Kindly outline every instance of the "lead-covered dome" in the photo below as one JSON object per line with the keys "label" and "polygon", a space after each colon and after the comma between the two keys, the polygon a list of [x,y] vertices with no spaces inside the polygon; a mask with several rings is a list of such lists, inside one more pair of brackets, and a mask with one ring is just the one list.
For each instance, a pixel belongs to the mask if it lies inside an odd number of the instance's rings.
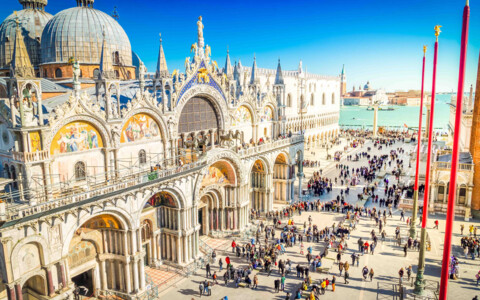
{"label": "lead-covered dome", "polygon": [[60,12],[51,19],[44,28],[41,40],[41,50],[42,64],[68,63],[70,58],[74,57],[82,64],[91,64],[98,65],[100,61],[103,39],[103,31],[105,31],[105,37],[108,49],[111,54],[115,64],[130,66],[132,65],[132,55],[130,42],[125,32],[118,22],[108,15],[98,10],[94,9],[92,0],[77,0],[78,7],[67,9]]}
{"label": "lead-covered dome", "polygon": [[48,0],[18,0],[23,6],[23,10],[17,11],[16,14],[12,14],[6,18],[0,26],[0,69],[9,69],[10,64],[13,52],[16,30],[16,18],[18,18],[20,28],[22,32],[27,50],[32,64],[36,68],[41,63],[40,48],[40,42],[43,30],[47,23],[53,16],[44,10]]}

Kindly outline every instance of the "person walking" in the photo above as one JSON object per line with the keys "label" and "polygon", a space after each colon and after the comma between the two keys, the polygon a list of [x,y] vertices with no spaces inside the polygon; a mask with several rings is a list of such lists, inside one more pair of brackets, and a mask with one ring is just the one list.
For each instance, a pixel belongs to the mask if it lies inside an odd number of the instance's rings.
{"label": "person walking", "polygon": [[219,258],[219,271],[222,271],[223,269],[223,262],[222,258]]}
{"label": "person walking", "polygon": [[[332,292],[335,292],[335,286],[336,278],[334,274],[331,281],[332,285]],[[478,282],[477,280],[477,284],[478,286]]]}
{"label": "person walking", "polygon": [[342,273],[344,268],[344,264],[345,263],[341,262],[339,264],[339,276],[342,276]]}
{"label": "person walking", "polygon": [[218,284],[216,271],[214,271],[212,278],[213,278],[213,282],[216,284]]}
{"label": "person walking", "polygon": [[282,273],[281,282],[281,291],[284,291],[286,278],[284,273],[283,275]]}
{"label": "person walking", "polygon": [[405,269],[401,268],[398,273],[399,275],[399,283],[401,286],[403,282],[404,270]]}
{"label": "person walking", "polygon": [[344,275],[345,283],[345,284],[349,284],[348,277],[349,279],[349,275],[348,271],[345,271]]}
{"label": "person walking", "polygon": [[439,223],[438,219],[437,221],[436,219],[434,222],[434,229],[438,229]]}
{"label": "person walking", "polygon": [[366,265],[362,270],[362,272],[363,280],[366,281],[367,279],[367,278],[369,271]]}
{"label": "person walking", "polygon": [[410,264],[409,268],[408,266],[406,270],[407,274],[407,279],[409,282],[411,277],[412,271],[412,267]]}
{"label": "person walking", "polygon": [[275,292],[277,293],[279,292],[280,284],[280,280],[276,279],[274,282],[274,284]]}
{"label": "person walking", "polygon": [[373,281],[374,273],[373,267],[372,269],[371,267],[369,274],[370,281]]}
{"label": "person walking", "polygon": [[461,224],[460,227],[462,237],[463,236],[464,226],[464,224]]}
{"label": "person walking", "polygon": [[207,263],[206,266],[206,277],[209,278],[207,277],[211,276],[211,268],[209,263]]}
{"label": "person walking", "polygon": [[[199,296],[201,297],[203,293],[204,289],[204,286],[202,281],[199,285]],[[477,284],[478,286],[478,282],[477,280]]]}
{"label": "person walking", "polygon": [[477,271],[479,272],[475,275],[476,279],[476,286],[478,286],[480,281],[480,271]]}
{"label": "person walking", "polygon": [[253,285],[252,289],[257,289],[258,285],[258,277],[259,276],[255,275],[253,281]]}
{"label": "person walking", "polygon": [[407,251],[408,247],[406,243],[403,248],[405,249],[403,249],[404,251],[404,255],[406,258],[407,254]]}

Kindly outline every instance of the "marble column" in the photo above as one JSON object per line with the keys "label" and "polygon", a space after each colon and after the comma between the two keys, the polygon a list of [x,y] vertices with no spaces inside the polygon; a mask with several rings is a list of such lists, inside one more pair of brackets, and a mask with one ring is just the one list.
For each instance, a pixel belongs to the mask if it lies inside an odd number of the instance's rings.
{"label": "marble column", "polygon": [[16,286],[6,285],[7,293],[8,300],[16,300],[15,287]]}
{"label": "marble column", "polygon": [[63,289],[65,289],[67,288],[66,279],[65,268],[65,264],[64,262],[60,262],[59,264],[60,268],[60,271],[61,283],[63,287]]}
{"label": "marble column", "polygon": [[126,286],[126,291],[128,294],[131,293],[131,281],[130,264],[129,260],[128,258],[126,263],[124,263],[124,274]]}
{"label": "marble column", "polygon": [[138,260],[135,260],[133,263],[133,280],[134,292],[138,292],[139,288],[139,275]]}
{"label": "marble column", "polygon": [[17,300],[23,300],[22,286],[21,285],[17,283],[15,286],[16,296]]}
{"label": "marble column", "polygon": [[144,257],[142,256],[139,261],[140,275],[140,279],[139,277],[140,283],[140,289],[143,290],[145,289],[145,272]]}
{"label": "marble column", "polygon": [[51,266],[49,266],[45,268],[47,276],[47,280],[48,294],[52,298],[55,293],[54,288],[52,275]]}
{"label": "marble column", "polygon": [[106,290],[108,289],[107,276],[106,264],[105,260],[101,260],[100,262],[100,266],[101,282],[101,288],[102,290]]}

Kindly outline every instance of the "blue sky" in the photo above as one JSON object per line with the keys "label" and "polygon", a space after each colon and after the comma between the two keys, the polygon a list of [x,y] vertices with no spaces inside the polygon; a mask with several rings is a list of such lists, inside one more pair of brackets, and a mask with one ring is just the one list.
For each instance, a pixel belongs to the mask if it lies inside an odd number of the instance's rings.
{"label": "blue sky", "polygon": [[[328,75],[338,75],[344,63],[346,67],[348,87],[363,85],[368,79],[374,88],[382,87],[390,91],[402,89],[420,89],[422,45],[428,45],[426,88],[431,89],[434,34],[433,27],[437,24],[443,25],[440,40],[437,91],[451,91],[457,87],[462,13],[465,2],[461,0],[427,0],[381,1],[377,0],[349,1],[304,0],[288,1],[283,0],[201,1],[176,0],[172,1],[148,0],[95,0],[95,8],[111,14],[114,6],[118,7],[119,21],[129,36],[132,47],[139,55],[150,71],[154,71],[158,52],[158,33],[162,32],[164,48],[169,69],[183,69],[184,58],[189,55],[190,45],[196,41],[196,22],[199,15],[203,15],[205,43],[211,45],[213,57],[222,68],[224,64],[226,51],[229,46],[232,62],[241,59],[243,65],[251,66],[255,53],[259,67],[275,68],[280,56],[283,69],[296,69],[300,58],[309,72]],[[480,3],[472,0],[466,82],[466,91],[471,83],[475,85],[480,44]],[[52,14],[76,5],[76,0],[50,0],[46,10]],[[3,19],[14,10],[22,9],[17,0],[3,0],[0,9],[0,15]]]}

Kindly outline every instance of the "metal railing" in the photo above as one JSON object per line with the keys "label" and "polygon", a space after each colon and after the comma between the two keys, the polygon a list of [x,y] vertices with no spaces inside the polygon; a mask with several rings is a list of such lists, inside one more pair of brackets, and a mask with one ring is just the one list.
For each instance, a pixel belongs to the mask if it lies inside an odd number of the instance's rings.
{"label": "metal railing", "polygon": [[153,171],[149,170],[140,171],[140,172],[114,178],[103,183],[95,186],[90,185],[88,189],[84,189],[72,190],[68,193],[58,191],[56,194],[58,198],[32,205],[25,206],[17,204],[10,204],[6,203],[6,220],[13,220],[22,218],[26,216],[46,211],[67,205],[73,203],[83,201],[91,198],[108,194],[117,191],[125,189],[154,180],[190,171],[195,168],[205,166],[207,161],[198,161],[192,163],[170,169]]}

